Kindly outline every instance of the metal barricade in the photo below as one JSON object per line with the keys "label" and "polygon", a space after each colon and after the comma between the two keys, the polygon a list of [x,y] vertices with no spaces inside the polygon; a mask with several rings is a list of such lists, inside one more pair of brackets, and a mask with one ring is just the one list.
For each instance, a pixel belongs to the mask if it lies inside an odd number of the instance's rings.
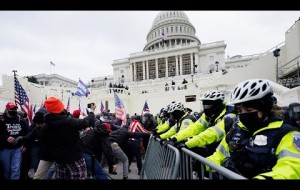
{"label": "metal barricade", "polygon": [[[165,145],[161,145],[159,139],[151,135],[145,156],[145,160],[141,172],[140,179],[167,179],[190,180],[208,180],[235,179],[233,180],[248,179],[226,168],[216,164],[194,152],[186,148],[182,148],[180,152],[176,147],[169,144]],[[198,161],[197,165],[194,164]]]}
{"label": "metal barricade", "polygon": [[163,146],[159,144],[160,139],[154,140],[155,137],[151,135],[149,141],[145,156],[145,161],[142,168],[141,172],[140,179],[176,179],[178,174],[178,170],[180,162],[180,154],[178,149],[170,145]]}
{"label": "metal barricade", "polygon": [[[205,158],[193,152],[188,149],[184,148],[182,148],[181,153],[180,168],[178,174],[177,179],[200,179],[204,180],[221,179],[248,179],[226,168],[216,164]],[[195,164],[197,160],[198,164],[195,169]],[[209,167],[207,171],[207,166]]]}

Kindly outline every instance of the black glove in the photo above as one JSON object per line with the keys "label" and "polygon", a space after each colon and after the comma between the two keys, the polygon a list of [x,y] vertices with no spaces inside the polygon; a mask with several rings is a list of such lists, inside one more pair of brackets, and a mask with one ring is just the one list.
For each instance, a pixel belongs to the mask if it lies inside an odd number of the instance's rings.
{"label": "black glove", "polygon": [[175,142],[174,144],[174,141],[170,140],[167,140],[164,144],[164,145],[166,148],[168,144],[174,146]]}
{"label": "black glove", "polygon": [[181,142],[176,146],[180,151],[182,148],[187,148],[186,144]]}
{"label": "black glove", "polygon": [[177,141],[176,137],[174,137],[169,140],[173,142],[175,142],[173,143],[177,142]]}
{"label": "black glove", "polygon": [[163,145],[164,145],[164,144],[166,140],[167,139],[160,139],[160,144]]}
{"label": "black glove", "polygon": [[154,129],[151,131],[154,136],[156,136],[158,134],[156,130],[157,129]]}

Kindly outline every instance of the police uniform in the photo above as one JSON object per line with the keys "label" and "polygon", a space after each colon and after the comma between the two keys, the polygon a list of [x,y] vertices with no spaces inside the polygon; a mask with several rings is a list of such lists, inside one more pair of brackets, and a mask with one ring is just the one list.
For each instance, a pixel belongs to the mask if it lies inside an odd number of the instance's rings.
{"label": "police uniform", "polygon": [[207,159],[225,167],[248,178],[261,179],[300,179],[300,134],[299,130],[283,122],[282,120],[274,116],[270,118],[268,126],[258,129],[251,135],[248,130],[241,122],[235,123],[226,136],[221,142],[215,153],[207,158]]}

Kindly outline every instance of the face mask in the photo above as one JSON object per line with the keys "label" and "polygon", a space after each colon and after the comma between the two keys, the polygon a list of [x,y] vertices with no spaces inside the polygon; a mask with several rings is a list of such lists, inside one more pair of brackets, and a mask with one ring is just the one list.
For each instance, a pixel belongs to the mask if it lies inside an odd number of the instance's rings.
{"label": "face mask", "polygon": [[174,119],[178,120],[183,116],[182,112],[181,112],[177,110],[176,110],[170,114],[172,115]]}
{"label": "face mask", "polygon": [[250,133],[252,133],[259,129],[263,127],[263,123],[262,119],[258,117],[258,111],[254,112],[246,113],[239,114],[239,119],[243,124],[248,129]]}
{"label": "face mask", "polygon": [[10,110],[9,109],[8,114],[13,117],[17,116],[17,110]]}
{"label": "face mask", "polygon": [[207,108],[209,109],[204,109],[204,112],[207,117],[212,117],[214,114],[214,110],[211,108]]}

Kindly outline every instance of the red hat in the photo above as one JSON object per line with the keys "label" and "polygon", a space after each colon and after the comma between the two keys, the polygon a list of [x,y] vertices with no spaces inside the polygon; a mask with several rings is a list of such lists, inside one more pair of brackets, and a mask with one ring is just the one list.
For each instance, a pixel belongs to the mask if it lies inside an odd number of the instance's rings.
{"label": "red hat", "polygon": [[80,114],[80,110],[74,110],[73,113],[73,117],[75,118],[79,118]]}
{"label": "red hat", "polygon": [[45,102],[45,106],[48,112],[57,114],[61,113],[64,109],[64,105],[62,101],[59,99],[55,97],[51,97],[47,98]]}
{"label": "red hat", "polygon": [[15,103],[11,102],[8,102],[6,105],[6,109],[8,110],[13,109],[17,109],[18,108]]}

